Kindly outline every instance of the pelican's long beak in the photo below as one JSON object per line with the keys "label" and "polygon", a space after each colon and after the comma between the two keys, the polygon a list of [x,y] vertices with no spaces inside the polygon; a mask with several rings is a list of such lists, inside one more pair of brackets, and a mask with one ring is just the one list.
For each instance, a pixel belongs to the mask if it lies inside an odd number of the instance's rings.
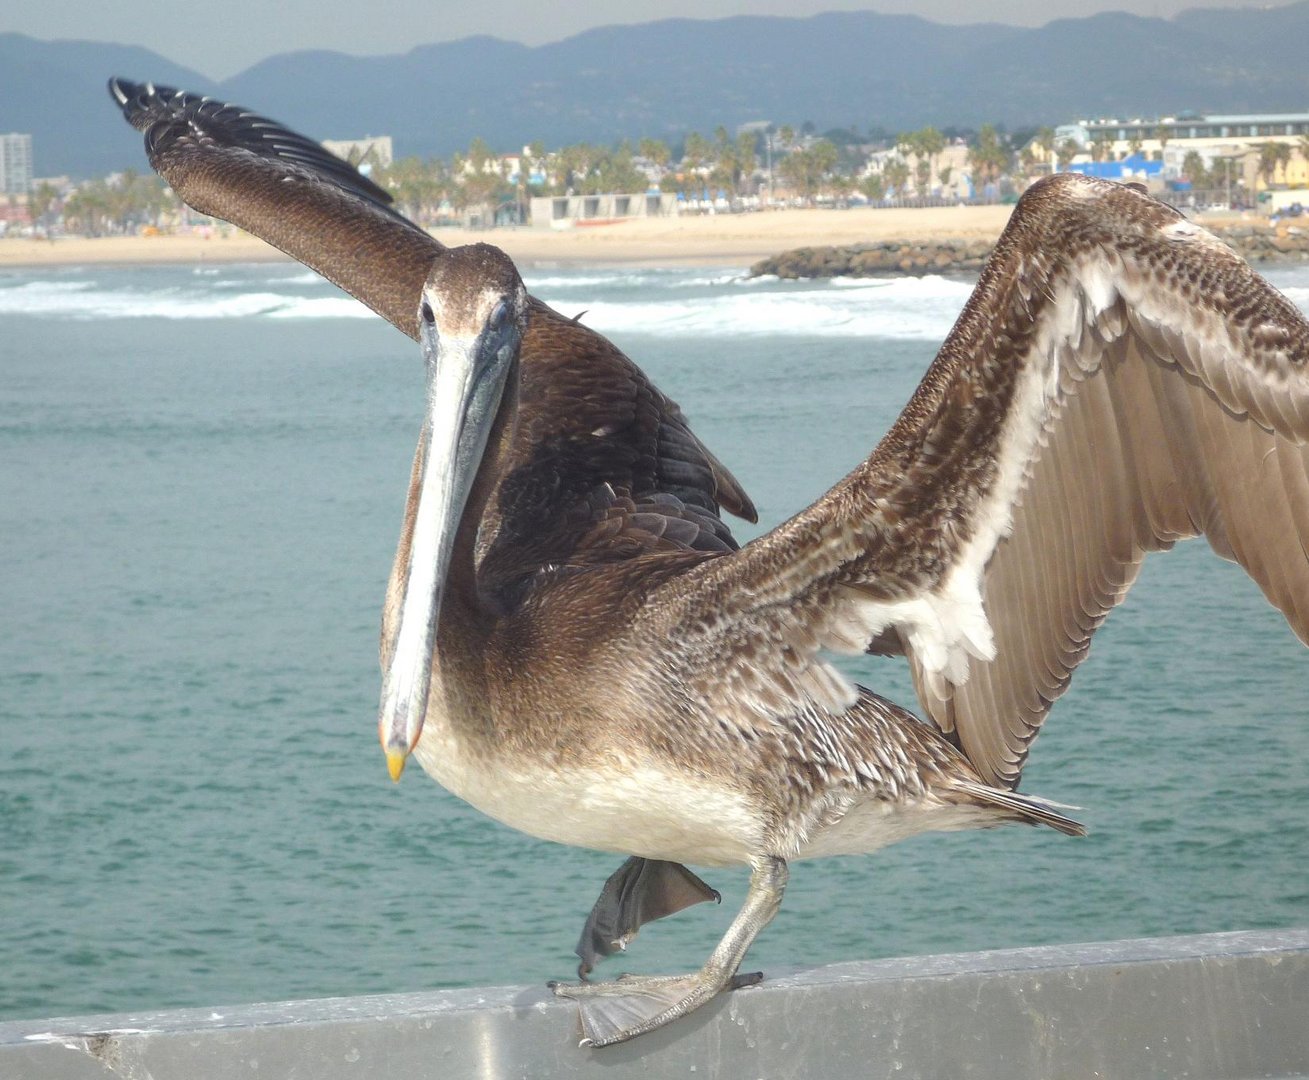
{"label": "pelican's long beak", "polygon": [[487,444],[508,375],[517,353],[521,333],[511,319],[494,318],[472,333],[462,335],[437,326],[432,306],[424,302],[420,319],[420,340],[427,371],[427,414],[421,439],[421,470],[408,567],[390,663],[384,674],[379,716],[379,732],[392,779],[397,781],[420,736],[427,707],[437,626],[455,538]]}

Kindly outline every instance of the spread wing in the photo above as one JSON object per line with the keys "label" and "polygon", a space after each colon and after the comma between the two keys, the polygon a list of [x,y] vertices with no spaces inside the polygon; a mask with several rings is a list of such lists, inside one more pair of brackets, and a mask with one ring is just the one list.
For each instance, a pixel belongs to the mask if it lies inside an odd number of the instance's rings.
{"label": "spread wing", "polygon": [[1023,197],[960,318],[900,418],[868,459],[811,507],[736,553],[708,562],[666,586],[662,633],[684,632],[683,677],[712,699],[728,695],[764,716],[846,708],[852,689],[822,658],[821,651],[901,650],[908,656],[923,707],[993,783],[1016,784],[1029,744],[1109,611],[1124,598],[1146,554],[1203,533],[1217,552],[1242,564],[1302,640],[1309,641],[1309,329],[1301,313],[1220,242],[1155,200],[1119,185],[1063,174],[1038,183]]}
{"label": "spread wing", "polygon": [[[733,550],[736,544],[719,517],[720,508],[754,521],[755,509],[738,483],[691,431],[678,406],[659,391],[633,362],[603,336],[534,300],[520,359],[519,420],[511,465],[483,525],[484,546],[494,554],[485,570],[507,587],[545,565],[625,558],[633,553],[677,547],[703,551]],[[111,79],[108,90],[130,123],[144,134],[148,160],[185,202],[200,212],[230,221],[311,267],[412,337],[416,337],[419,297],[430,268],[446,247],[391,208],[388,193],[313,141],[249,110],[167,87]]]}

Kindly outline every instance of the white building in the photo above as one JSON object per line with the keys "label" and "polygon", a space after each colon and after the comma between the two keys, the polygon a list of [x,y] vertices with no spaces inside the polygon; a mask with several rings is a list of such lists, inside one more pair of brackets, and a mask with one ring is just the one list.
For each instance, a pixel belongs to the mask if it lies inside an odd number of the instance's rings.
{"label": "white building", "polygon": [[675,194],[656,192],[626,194],[618,193],[603,194],[532,197],[530,219],[533,227],[559,229],[608,224],[638,218],[675,216],[678,212],[678,200]]}
{"label": "white building", "polygon": [[0,135],[0,195],[28,195],[32,188],[33,171],[32,138],[30,134],[11,133]]}
{"label": "white building", "polygon": [[939,198],[955,201],[968,199],[971,195],[971,166],[968,159],[968,146],[960,141],[953,141],[929,161],[929,179],[926,187],[920,190],[918,182],[918,155],[911,153],[903,154],[895,148],[872,152],[860,176],[883,175],[887,165],[893,162],[903,162],[909,173],[904,190],[893,193],[898,197]]}
{"label": "white building", "polygon": [[323,140],[321,144],[324,149],[350,163],[355,165],[374,162],[381,168],[388,168],[393,163],[393,147],[392,136],[366,136],[360,139],[342,140]]}
{"label": "white building", "polygon": [[1298,188],[1309,185],[1309,112],[1268,114],[1212,114],[1184,113],[1175,117],[1122,119],[1118,118],[1086,119],[1056,128],[1056,148],[1063,146],[1067,138],[1077,143],[1083,154],[1074,161],[1086,160],[1085,153],[1097,144],[1104,146],[1109,160],[1118,161],[1137,151],[1150,159],[1163,161],[1163,176],[1173,180],[1183,176],[1187,156],[1195,152],[1208,170],[1220,161],[1234,162],[1239,183],[1254,192],[1268,186],[1260,166],[1260,151],[1266,143],[1280,143],[1290,147],[1289,161],[1277,168],[1272,178],[1274,185]]}

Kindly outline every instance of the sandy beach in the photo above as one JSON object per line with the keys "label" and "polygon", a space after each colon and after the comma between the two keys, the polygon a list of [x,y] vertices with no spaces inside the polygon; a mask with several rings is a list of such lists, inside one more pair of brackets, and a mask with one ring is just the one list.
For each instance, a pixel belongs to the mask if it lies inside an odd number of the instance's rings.
{"label": "sandy beach", "polygon": [[[1013,209],[1008,206],[963,206],[925,209],[801,209],[734,215],[658,218],[558,230],[523,227],[486,230],[438,229],[433,233],[448,246],[483,241],[499,245],[524,267],[589,265],[691,266],[696,265],[742,266],[792,248],[813,245],[841,245],[888,240],[996,239]],[[253,237],[232,228],[227,236],[170,236],[89,238],[61,238],[55,241],[0,238],[0,267],[55,265],[238,262],[282,260],[287,257]]]}

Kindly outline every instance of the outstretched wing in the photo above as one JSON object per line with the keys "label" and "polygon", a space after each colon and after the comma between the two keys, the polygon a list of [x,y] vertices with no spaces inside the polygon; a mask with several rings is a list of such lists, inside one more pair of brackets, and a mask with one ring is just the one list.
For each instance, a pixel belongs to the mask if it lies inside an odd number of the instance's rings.
{"label": "outstretched wing", "polygon": [[1125,596],[1145,554],[1199,533],[1249,572],[1301,639],[1309,641],[1309,329],[1301,313],[1220,242],[1160,203],[1120,185],[1063,174],[1038,183],[1023,197],[961,316],[905,410],[870,457],[810,508],[730,556],[710,561],[665,588],[662,634],[678,625],[687,637],[680,659],[697,692],[730,696],[765,716],[843,708],[853,699],[849,686],[820,656],[821,649],[855,652],[897,644],[908,655],[923,706],[991,782],[1016,784],[1028,747],[1107,614]]}
{"label": "outstretched wing", "polygon": [[[546,565],[620,558],[671,546],[704,551],[732,550],[736,545],[719,517],[720,508],[754,521],[755,509],[738,483],[691,431],[680,409],[657,389],[633,362],[601,335],[534,300],[521,354],[519,423],[510,466],[482,529],[488,546],[497,538],[532,538],[532,544],[499,542],[487,571],[507,585]],[[313,141],[249,110],[167,87],[111,79],[108,89],[130,123],[144,134],[149,161],[186,203],[199,211],[234,223],[307,265],[373,309],[410,337],[416,337],[419,297],[430,268],[446,247],[390,207],[390,195]]]}
{"label": "outstretched wing", "polygon": [[416,339],[418,295],[433,260],[445,247],[390,207],[391,197],[348,164],[308,138],[241,107],[164,86],[136,84],[117,78],[109,80],[109,91],[131,125],[143,133],[149,162],[187,204],[202,213],[232,222],[307,265],[372,309],[407,335]]}

